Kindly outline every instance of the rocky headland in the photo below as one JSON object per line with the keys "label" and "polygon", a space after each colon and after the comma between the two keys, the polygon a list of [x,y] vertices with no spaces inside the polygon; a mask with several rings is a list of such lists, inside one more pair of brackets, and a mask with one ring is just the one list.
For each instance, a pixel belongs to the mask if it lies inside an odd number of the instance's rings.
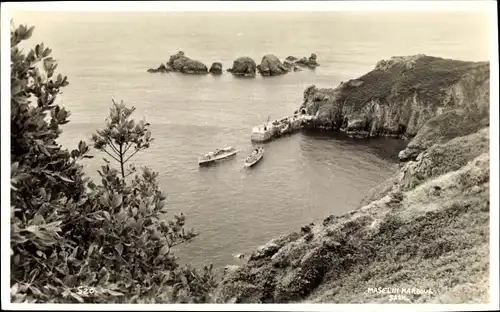
{"label": "rocky headland", "polygon": [[489,62],[468,62],[418,55],[378,62],[374,70],[359,78],[348,81],[333,89],[319,89],[313,86],[305,89],[302,110],[317,117],[308,126],[344,131],[363,136],[390,135],[411,138],[407,148],[400,153],[401,164],[400,169],[379,186],[370,191],[357,209],[340,216],[331,215],[318,224],[304,225],[301,229],[273,240],[248,255],[240,266],[230,266],[216,290],[215,297],[217,302],[247,303],[389,303],[392,297],[381,289],[399,289],[401,297],[395,303],[487,303],[489,297]]}
{"label": "rocky headland", "polygon": [[[445,59],[423,55],[403,57],[394,57],[387,61],[380,61],[372,71],[358,78],[344,82],[335,88],[318,88],[314,85],[307,88],[304,93],[304,102],[300,109],[318,118],[309,126],[344,131],[351,135],[364,137],[384,135],[414,137],[428,120],[443,114],[440,118],[445,119],[462,113],[449,113],[460,108],[471,118],[489,117],[489,109],[482,104],[489,99],[489,62],[469,62]],[[471,131],[478,129],[472,126]]]}

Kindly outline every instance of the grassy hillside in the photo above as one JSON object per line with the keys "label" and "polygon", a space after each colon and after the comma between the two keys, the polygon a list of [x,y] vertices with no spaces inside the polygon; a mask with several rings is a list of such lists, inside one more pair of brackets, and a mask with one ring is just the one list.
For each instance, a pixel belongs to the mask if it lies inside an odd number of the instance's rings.
{"label": "grassy hillside", "polygon": [[[370,302],[387,303],[390,299],[389,295],[367,292],[368,288],[385,287],[431,289],[433,294],[406,295],[403,302],[433,302],[437,303],[484,302],[488,300],[489,238],[489,183],[488,128],[478,133],[444,144],[437,145],[417,162],[410,164],[399,173],[404,177],[409,165],[421,174],[409,184],[406,178],[397,180],[396,188],[361,208],[339,217],[332,216],[324,220],[323,224],[303,227],[300,231],[273,240],[252,254],[248,263],[227,274],[218,289],[217,295],[220,301],[249,302],[305,302],[365,303]],[[461,152],[456,156],[449,154],[458,148]],[[449,161],[456,160],[457,166],[450,166]]]}
{"label": "grassy hillside", "polygon": [[458,82],[463,75],[472,69],[488,63],[482,62],[470,62],[440,58],[429,56],[422,56],[414,61],[414,63],[410,65],[404,62],[398,62],[386,70],[376,69],[356,79],[364,82],[359,86],[347,84],[343,85],[342,99],[352,104],[357,110],[368,102],[374,99],[384,100],[391,97],[405,99],[417,92],[419,99],[426,100],[433,102],[441,102],[445,95],[443,91],[448,87]]}
{"label": "grassy hillside", "polygon": [[489,70],[489,64],[459,61],[419,55],[399,58],[379,62],[374,70],[359,78],[342,84],[337,89],[319,89],[312,85],[304,91],[304,106],[312,114],[318,113],[318,122],[348,123],[346,130],[363,131],[376,135],[384,131],[393,132],[400,126],[416,135],[400,155],[400,159],[410,160],[401,166],[399,171],[369,193],[359,208],[341,216],[330,216],[320,224],[305,225],[300,230],[273,240],[251,254],[247,262],[238,267],[232,267],[218,287],[215,295],[219,302],[263,303],[314,302],[354,303],[383,303],[394,302],[390,295],[367,290],[380,287],[386,288],[430,290],[430,293],[403,294],[396,302],[431,303],[458,303],[487,302],[489,294]]}

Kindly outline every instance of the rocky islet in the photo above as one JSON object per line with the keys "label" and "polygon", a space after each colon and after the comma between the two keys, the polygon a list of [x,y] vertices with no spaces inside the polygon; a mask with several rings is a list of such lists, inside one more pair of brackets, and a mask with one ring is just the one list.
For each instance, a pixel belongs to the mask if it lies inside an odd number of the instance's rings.
{"label": "rocky islet", "polygon": [[[226,70],[236,76],[254,78],[258,73],[264,76],[277,76],[285,74],[292,71],[294,72],[301,71],[305,67],[313,69],[320,65],[316,61],[316,54],[312,53],[309,58],[304,57],[300,59],[289,55],[282,64],[278,57],[273,54],[268,54],[264,55],[259,65],[250,56],[243,56],[236,58],[233,62],[232,66]],[[160,64],[157,68],[151,68],[146,71],[150,73],[163,73],[176,72],[184,74],[197,75],[202,75],[210,73],[213,75],[219,75],[223,74],[223,66],[222,62],[213,62],[209,69],[203,62],[187,57],[183,51],[180,51],[175,54],[170,56],[168,62]]]}

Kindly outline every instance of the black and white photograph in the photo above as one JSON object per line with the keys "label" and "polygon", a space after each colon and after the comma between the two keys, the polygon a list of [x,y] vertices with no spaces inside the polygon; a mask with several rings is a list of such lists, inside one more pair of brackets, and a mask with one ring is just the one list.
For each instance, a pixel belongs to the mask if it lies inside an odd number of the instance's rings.
{"label": "black and white photograph", "polygon": [[302,1],[44,2],[1,3],[1,32],[2,284],[2,310],[144,310],[355,311],[474,311],[499,309],[498,58],[497,1]]}

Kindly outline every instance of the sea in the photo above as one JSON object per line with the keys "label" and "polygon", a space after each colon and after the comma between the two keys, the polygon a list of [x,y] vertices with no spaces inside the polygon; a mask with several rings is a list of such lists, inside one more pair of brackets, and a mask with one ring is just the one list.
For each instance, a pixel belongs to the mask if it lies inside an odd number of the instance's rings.
{"label": "sea", "polygon": [[[309,223],[319,223],[330,215],[339,215],[359,207],[360,202],[370,189],[378,185],[398,169],[397,153],[405,147],[405,142],[391,138],[351,139],[339,133],[301,132],[264,144],[266,152],[261,162],[251,169],[244,169],[245,158],[256,145],[249,141],[252,127],[293,113],[302,104],[304,89],[312,84],[322,88],[331,88],[346,80],[356,78],[373,69],[377,61],[394,56],[420,54],[473,61],[487,61],[489,56],[488,16],[471,12],[155,12],[38,12],[16,11],[13,16],[13,23],[35,26],[33,37],[23,46],[25,50],[40,42],[53,50],[52,55],[59,63],[58,71],[67,76],[70,83],[59,97],[60,103],[71,112],[70,123],[65,125],[59,143],[72,150],[81,139],[90,143],[90,134],[103,127],[113,100],[136,107],[134,118],[149,121],[154,141],[150,149],[137,154],[133,160],[137,167],[146,166],[159,173],[160,187],[166,192],[170,218],[182,212],[187,216],[187,227],[201,232],[192,242],[178,246],[175,251],[180,261],[198,267],[211,263],[217,268],[238,263],[235,255],[249,253],[274,238],[297,230]],[[259,63],[265,54],[274,54],[282,60],[287,56],[308,57],[316,53],[319,67],[275,77],[236,78],[226,71],[237,57],[249,56]],[[179,51],[210,66],[213,62],[221,62],[225,72],[220,76],[189,76],[175,73],[151,74],[146,69],[157,67]],[[209,167],[199,167],[197,160],[200,155],[225,146],[232,146],[240,150],[235,157]],[[99,182],[97,171],[103,164],[104,154],[93,151],[94,158],[83,163],[87,174]]]}

